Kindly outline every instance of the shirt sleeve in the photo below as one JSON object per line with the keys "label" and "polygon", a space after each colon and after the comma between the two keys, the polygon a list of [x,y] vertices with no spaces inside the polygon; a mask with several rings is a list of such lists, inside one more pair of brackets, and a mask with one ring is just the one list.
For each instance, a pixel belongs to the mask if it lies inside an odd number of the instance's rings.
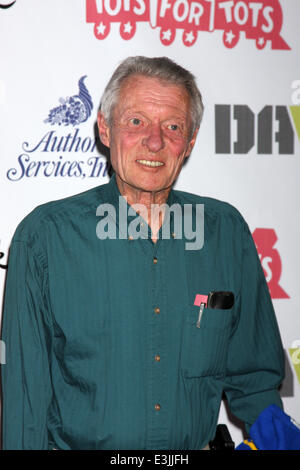
{"label": "shirt sleeve", "polygon": [[224,389],[231,411],[245,423],[247,432],[262,410],[271,404],[276,404],[282,408],[282,403],[278,392],[278,388],[284,378],[284,355],[279,331],[267,284],[252,236],[246,224],[243,233],[243,252],[241,272],[241,289],[236,301],[237,321],[230,342],[227,365],[227,377]]}
{"label": "shirt sleeve", "polygon": [[5,363],[1,366],[3,401],[3,450],[48,449],[47,422],[47,411],[51,398],[51,384],[49,368],[49,351],[51,347],[49,340],[50,322],[47,315],[46,284],[45,270],[39,257],[26,242],[13,241],[10,250],[4,304],[2,332],[2,339],[5,345]]}

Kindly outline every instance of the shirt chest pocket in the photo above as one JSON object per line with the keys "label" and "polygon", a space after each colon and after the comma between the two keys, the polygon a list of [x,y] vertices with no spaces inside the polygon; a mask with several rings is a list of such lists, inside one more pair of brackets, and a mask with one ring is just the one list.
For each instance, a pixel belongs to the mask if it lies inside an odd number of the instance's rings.
{"label": "shirt chest pocket", "polygon": [[181,368],[186,377],[219,376],[221,377],[225,375],[228,349],[232,325],[232,309],[215,309],[205,308],[202,315],[199,329],[196,325],[198,319],[199,309],[192,304],[188,309],[183,331],[183,337],[181,359]]}

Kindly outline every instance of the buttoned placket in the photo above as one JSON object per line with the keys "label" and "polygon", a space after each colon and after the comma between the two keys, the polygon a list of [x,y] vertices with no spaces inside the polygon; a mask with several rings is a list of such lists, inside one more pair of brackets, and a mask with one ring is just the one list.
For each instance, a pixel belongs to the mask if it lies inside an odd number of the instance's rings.
{"label": "buttoned placket", "polygon": [[[166,349],[167,345],[167,303],[165,285],[168,281],[167,272],[167,257],[166,250],[169,243],[174,243],[175,235],[172,231],[170,235],[170,240],[163,240],[160,238],[154,243],[151,238],[151,230],[148,225],[148,238],[139,238],[135,239],[127,233],[127,237],[128,241],[133,247],[139,245],[148,259],[148,268],[150,272],[149,301],[148,311],[147,334],[147,369],[146,373],[147,379],[147,418],[146,449],[168,449],[168,405],[167,394],[168,394]],[[161,229],[158,236],[161,237]]]}
{"label": "buttoned placket", "polygon": [[151,336],[149,360],[151,367],[149,368],[150,374],[149,378],[150,384],[149,389],[151,390],[149,407],[154,406],[151,415],[151,429],[148,436],[148,442],[149,448],[156,449],[167,449],[169,433],[168,425],[169,421],[168,378],[168,363],[172,360],[168,355],[167,349],[169,329],[168,328],[168,320],[173,313],[168,311],[167,293],[168,273],[168,260],[170,255],[169,250],[176,245],[176,235],[174,231],[174,223],[173,216],[171,213],[170,226],[171,230],[170,239],[162,239],[162,227],[159,232],[159,238],[155,244],[149,240],[147,241],[152,244],[153,253],[151,266],[152,270],[151,282],[152,312],[150,326]]}
{"label": "buttoned placket", "polygon": [[167,415],[168,411],[167,394],[166,346],[166,336],[167,332],[166,317],[166,299],[164,285],[166,281],[164,278],[163,273],[166,260],[164,254],[164,245],[163,240],[158,239],[155,244],[150,240],[144,240],[148,243],[150,259],[149,258],[151,273],[150,300],[151,304],[149,311],[149,318],[148,329],[149,333],[148,368],[148,408],[147,412],[148,418],[147,448],[155,449],[162,448],[167,448]]}
{"label": "buttoned placket", "polygon": [[171,358],[167,357],[167,337],[169,333],[168,326],[168,318],[173,313],[168,311],[167,294],[168,272],[168,256],[170,256],[169,249],[176,244],[176,235],[174,231],[174,223],[173,216],[171,213],[170,225],[171,231],[169,239],[162,239],[162,228],[160,229],[158,239],[154,245],[150,238],[146,240],[148,248],[152,248],[150,257],[151,275],[151,287],[150,292],[151,312],[149,324],[149,347],[148,388],[149,393],[148,410],[148,423],[147,448],[152,449],[167,449],[169,444],[168,440],[170,431],[168,428],[169,418],[168,381],[168,360],[170,363]]}

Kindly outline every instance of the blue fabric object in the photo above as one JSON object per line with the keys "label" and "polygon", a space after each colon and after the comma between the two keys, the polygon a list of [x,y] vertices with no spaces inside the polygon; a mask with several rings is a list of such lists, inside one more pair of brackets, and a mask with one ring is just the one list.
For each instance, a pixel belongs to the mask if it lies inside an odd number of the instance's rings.
{"label": "blue fabric object", "polygon": [[[300,450],[300,428],[285,412],[275,405],[271,405],[262,411],[257,419],[250,428],[250,436],[251,440],[258,450]],[[252,450],[245,440],[235,450]]]}

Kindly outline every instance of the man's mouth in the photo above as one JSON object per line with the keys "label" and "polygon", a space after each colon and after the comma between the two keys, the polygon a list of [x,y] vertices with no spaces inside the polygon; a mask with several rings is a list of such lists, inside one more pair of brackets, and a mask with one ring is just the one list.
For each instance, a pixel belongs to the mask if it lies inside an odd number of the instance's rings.
{"label": "man's mouth", "polygon": [[159,167],[164,165],[164,163],[158,161],[142,160],[137,160],[137,162],[143,165],[150,167]]}

